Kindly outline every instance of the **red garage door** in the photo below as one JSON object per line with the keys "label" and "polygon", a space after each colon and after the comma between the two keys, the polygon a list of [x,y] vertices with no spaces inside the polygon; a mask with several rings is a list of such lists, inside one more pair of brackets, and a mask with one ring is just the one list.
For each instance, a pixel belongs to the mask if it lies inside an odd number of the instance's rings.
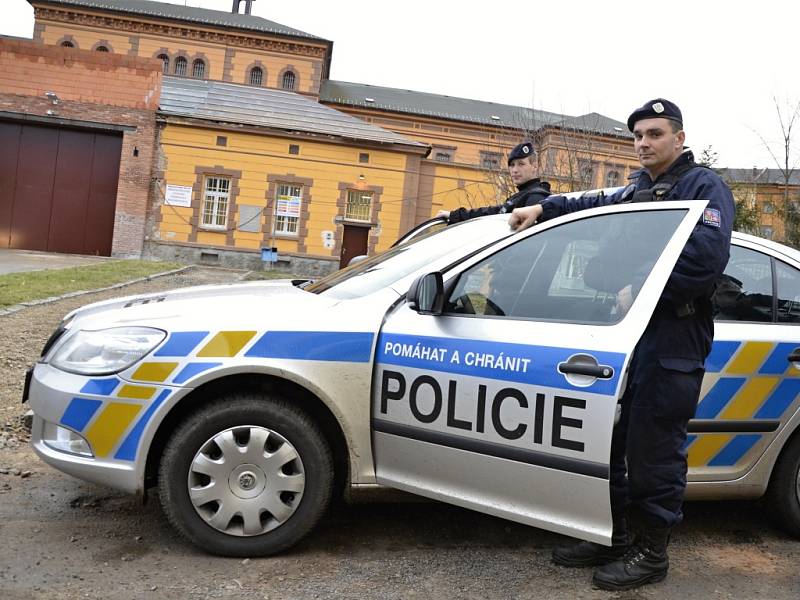
{"label": "red garage door", "polygon": [[117,135],[5,122],[0,122],[0,247],[69,253],[110,255],[112,240],[122,137]]}

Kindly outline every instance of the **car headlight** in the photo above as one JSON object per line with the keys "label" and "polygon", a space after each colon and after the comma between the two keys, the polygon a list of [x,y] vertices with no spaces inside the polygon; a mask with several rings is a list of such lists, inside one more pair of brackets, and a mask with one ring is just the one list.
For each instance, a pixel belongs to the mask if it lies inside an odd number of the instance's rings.
{"label": "car headlight", "polygon": [[158,329],[143,327],[119,327],[96,331],[79,331],[65,339],[63,343],[57,347],[49,361],[51,365],[64,371],[87,375],[105,375],[119,372],[133,365],[152,350],[165,338],[166,334]]}

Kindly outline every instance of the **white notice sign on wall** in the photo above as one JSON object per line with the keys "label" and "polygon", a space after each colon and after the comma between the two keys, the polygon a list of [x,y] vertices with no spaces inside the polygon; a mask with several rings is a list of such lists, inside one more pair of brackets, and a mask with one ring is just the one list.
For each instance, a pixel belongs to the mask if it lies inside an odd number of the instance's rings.
{"label": "white notice sign on wall", "polygon": [[192,186],[185,186],[171,185],[167,184],[164,203],[170,205],[186,207],[191,207]]}

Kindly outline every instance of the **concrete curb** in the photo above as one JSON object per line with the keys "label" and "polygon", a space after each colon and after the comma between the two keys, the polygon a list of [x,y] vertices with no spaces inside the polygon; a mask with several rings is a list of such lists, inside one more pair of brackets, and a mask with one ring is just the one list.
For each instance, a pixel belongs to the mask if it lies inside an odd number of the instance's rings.
{"label": "concrete curb", "polygon": [[188,265],[188,266],[164,272],[154,274],[124,282],[101,288],[71,292],[66,293],[62,295],[29,301],[14,305],[0,311],[0,317],[13,314],[25,308],[46,304],[73,297],[110,290],[121,288],[126,286],[151,280],[157,278],[171,275],[179,273],[195,268],[195,265]]}

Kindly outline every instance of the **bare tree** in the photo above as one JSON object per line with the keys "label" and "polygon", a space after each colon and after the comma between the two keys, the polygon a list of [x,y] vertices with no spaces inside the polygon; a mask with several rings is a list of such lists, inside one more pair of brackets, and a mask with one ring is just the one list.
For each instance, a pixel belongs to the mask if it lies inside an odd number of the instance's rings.
{"label": "bare tree", "polygon": [[787,244],[794,247],[800,247],[800,204],[796,195],[796,189],[792,189],[792,177],[800,160],[800,156],[793,144],[794,129],[800,117],[800,101],[787,100],[782,103],[776,97],[772,97],[780,127],[781,139],[779,143],[770,143],[760,132],[755,132],[773,160],[781,176],[782,194],[782,201],[778,211],[783,223],[783,241]]}

